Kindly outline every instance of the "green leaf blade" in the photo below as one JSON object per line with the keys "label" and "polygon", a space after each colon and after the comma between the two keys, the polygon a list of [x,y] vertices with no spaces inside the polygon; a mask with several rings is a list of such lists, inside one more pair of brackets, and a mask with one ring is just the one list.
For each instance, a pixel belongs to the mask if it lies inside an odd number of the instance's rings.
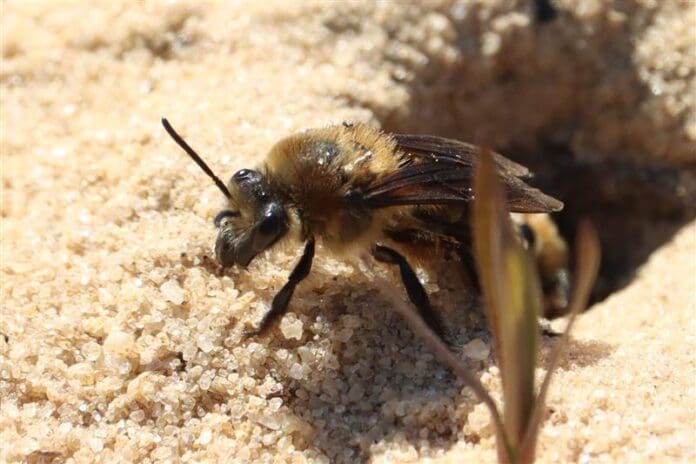
{"label": "green leaf blade", "polygon": [[493,335],[494,347],[502,378],[504,402],[504,426],[509,461],[513,461],[526,432],[534,407],[535,396],[534,381],[534,372],[539,341],[538,319],[542,309],[542,293],[535,263],[516,235],[506,207],[505,197],[490,152],[482,150],[475,182],[475,200],[473,210],[474,246],[484,300],[486,313]]}
{"label": "green leaf blade", "polygon": [[534,263],[529,255],[515,237],[506,250],[507,264],[500,278],[508,285],[508,306],[504,308],[505,314],[500,315],[501,358],[505,360],[501,372],[505,402],[504,419],[508,435],[514,444],[518,444],[522,441],[534,407],[535,397],[535,371],[539,341],[538,317],[541,313],[541,289]]}
{"label": "green leaf blade", "polygon": [[589,222],[582,221],[579,226],[576,240],[577,244],[575,254],[577,262],[576,266],[574,287],[569,306],[568,323],[556,346],[552,352],[546,375],[539,390],[526,435],[521,444],[519,457],[522,462],[533,462],[538,434],[543,416],[546,397],[553,374],[569,341],[569,334],[579,314],[586,308],[592,288],[599,270],[601,255],[599,240],[595,231]]}

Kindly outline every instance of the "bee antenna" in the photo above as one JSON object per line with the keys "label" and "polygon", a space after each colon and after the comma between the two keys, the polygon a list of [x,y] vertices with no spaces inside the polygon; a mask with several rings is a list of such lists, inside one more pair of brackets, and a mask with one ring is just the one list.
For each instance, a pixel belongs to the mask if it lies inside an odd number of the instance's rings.
{"label": "bee antenna", "polygon": [[219,177],[218,178],[203,160],[184,140],[172,127],[166,118],[162,118],[161,121],[165,129],[174,140],[198,165],[215,183],[218,187],[228,199],[231,198],[231,194],[228,189]]}

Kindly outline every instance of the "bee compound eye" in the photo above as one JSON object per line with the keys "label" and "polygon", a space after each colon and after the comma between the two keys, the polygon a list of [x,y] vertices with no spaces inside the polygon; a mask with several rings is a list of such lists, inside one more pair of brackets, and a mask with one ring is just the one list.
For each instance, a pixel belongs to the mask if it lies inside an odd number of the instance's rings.
{"label": "bee compound eye", "polygon": [[273,235],[277,234],[279,230],[283,229],[287,226],[285,224],[287,219],[286,215],[281,206],[275,203],[272,203],[267,206],[259,223],[259,231],[263,234],[269,234]]}
{"label": "bee compound eye", "polygon": [[271,233],[277,229],[281,223],[281,219],[278,215],[274,214],[268,214],[268,213],[264,215],[259,224],[259,229],[261,233],[267,234]]}

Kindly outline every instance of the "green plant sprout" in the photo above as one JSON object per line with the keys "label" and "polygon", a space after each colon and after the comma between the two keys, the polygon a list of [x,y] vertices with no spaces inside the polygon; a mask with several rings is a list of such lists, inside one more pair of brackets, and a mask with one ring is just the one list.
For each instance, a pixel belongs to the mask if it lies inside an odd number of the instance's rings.
{"label": "green plant sprout", "polygon": [[534,462],[537,437],[543,417],[545,400],[553,373],[557,367],[577,315],[586,307],[590,292],[598,271],[600,256],[599,244],[595,231],[588,222],[580,222],[577,237],[575,283],[569,305],[568,322],[551,355],[546,374],[538,390],[535,389],[535,369],[539,348],[539,318],[542,308],[542,295],[540,281],[533,259],[514,232],[494,163],[488,150],[482,149],[475,179],[475,196],[472,218],[474,237],[474,249],[487,317],[494,342],[494,351],[500,368],[503,390],[503,409],[502,416],[495,402],[476,376],[468,370],[410,306],[400,304],[394,306],[411,328],[432,351],[439,361],[451,369],[477,396],[489,409],[495,430],[498,460],[502,464],[529,464]]}
{"label": "green plant sprout", "polygon": [[475,198],[472,217],[474,232],[474,248],[483,294],[486,314],[492,333],[495,351],[502,379],[504,404],[501,430],[497,430],[498,458],[501,463],[521,464],[534,462],[536,443],[546,397],[552,374],[558,365],[562,351],[568,343],[569,333],[577,316],[586,306],[590,292],[598,271],[600,255],[597,237],[589,223],[581,222],[578,231],[574,291],[570,301],[568,324],[552,354],[546,375],[539,390],[535,392],[535,367],[538,355],[539,335],[538,319],[542,312],[542,295],[539,277],[532,257],[516,236],[505,205],[504,193],[497,178],[495,166],[489,152],[483,149],[475,180]]}

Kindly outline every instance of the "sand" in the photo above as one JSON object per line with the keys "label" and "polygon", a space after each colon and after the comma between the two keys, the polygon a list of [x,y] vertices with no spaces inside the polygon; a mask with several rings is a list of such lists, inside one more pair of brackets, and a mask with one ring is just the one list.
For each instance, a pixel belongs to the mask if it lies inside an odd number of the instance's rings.
{"label": "sand", "polygon": [[[608,262],[629,269],[617,278],[608,277],[610,296],[581,317],[567,358],[553,383],[539,447],[539,462],[693,462],[696,458],[696,390],[694,362],[696,291],[695,153],[696,131],[696,41],[693,36],[694,2],[555,2],[559,16],[546,24],[535,20],[529,1],[338,3],[326,6],[305,2],[152,2],[128,5],[115,2],[3,2],[0,23],[0,137],[2,188],[0,229],[0,462],[493,462],[495,453],[491,426],[484,406],[415,339],[357,264],[336,259],[319,247],[312,275],[297,291],[290,312],[268,338],[242,342],[242,328],[259,320],[300,253],[299,247],[288,246],[265,253],[245,270],[233,269],[221,277],[212,263],[213,217],[222,204],[221,193],[169,139],[158,121],[165,115],[222,177],[257,163],[276,140],[296,130],[349,120],[363,121],[387,129],[491,140],[496,149],[542,167],[577,163],[613,173],[630,166],[633,180],[646,178],[654,193],[643,195],[644,183],[617,183],[601,190],[575,184],[594,201],[581,207],[565,196],[569,211],[587,212],[598,220],[617,215],[631,230],[600,222]],[[451,263],[418,272],[448,324],[448,336],[462,359],[499,398],[499,383],[482,312],[452,276]],[[560,192],[575,179],[549,176],[548,185]],[[392,270],[376,270],[397,284]],[[553,342],[544,340],[544,360]]]}

